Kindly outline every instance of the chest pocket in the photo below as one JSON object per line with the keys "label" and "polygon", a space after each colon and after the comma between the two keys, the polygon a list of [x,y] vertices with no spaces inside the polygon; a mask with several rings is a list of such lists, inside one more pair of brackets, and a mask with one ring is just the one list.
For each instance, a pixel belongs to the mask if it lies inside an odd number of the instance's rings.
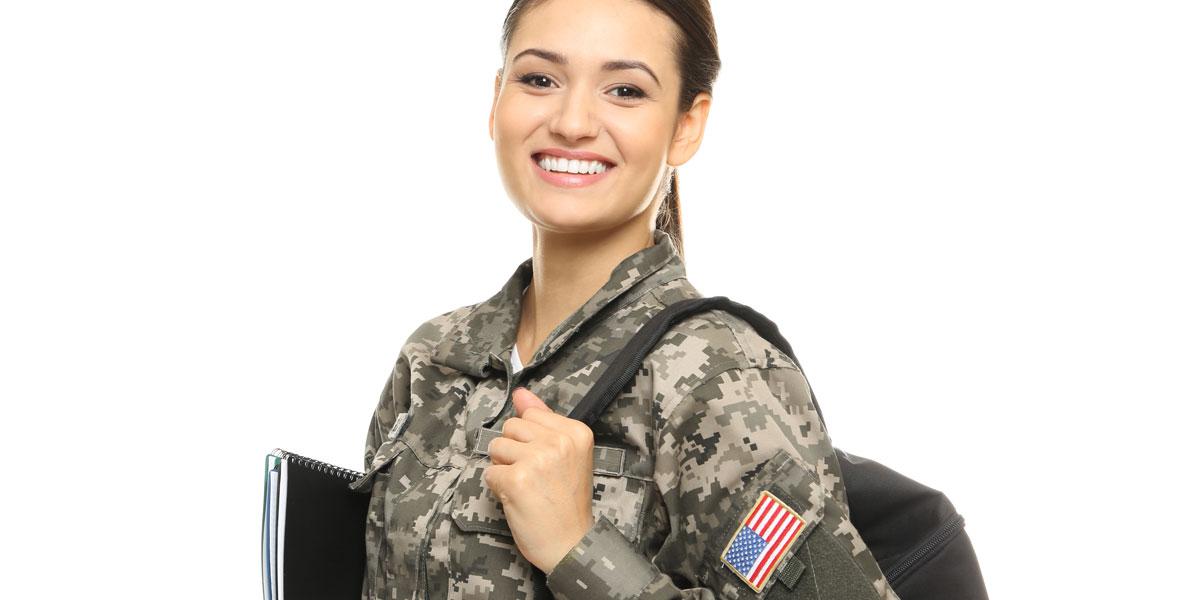
{"label": "chest pocket", "polygon": [[[636,543],[640,533],[649,482],[643,479],[629,476],[625,469],[627,450],[615,446],[597,445],[593,447],[593,513],[596,518],[603,516],[614,525],[631,542]],[[513,537],[505,519],[502,505],[487,486],[483,478],[483,472],[491,463],[486,450],[490,441],[502,435],[500,431],[480,427],[472,453],[473,459],[467,466],[458,484],[452,514],[456,524],[462,531],[489,533]]]}

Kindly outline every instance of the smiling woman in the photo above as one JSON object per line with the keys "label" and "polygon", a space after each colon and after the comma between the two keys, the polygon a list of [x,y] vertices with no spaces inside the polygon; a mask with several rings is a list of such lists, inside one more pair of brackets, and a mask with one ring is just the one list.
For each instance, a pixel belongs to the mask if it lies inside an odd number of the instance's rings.
{"label": "smiling woman", "polygon": [[[647,226],[667,231],[682,255],[677,168],[698,150],[711,102],[712,86],[720,67],[715,30],[706,2],[514,2],[505,21],[501,45],[506,59],[495,80],[496,95],[489,124],[503,183],[520,210],[543,233],[592,231],[621,224],[645,240]],[[550,170],[571,171],[570,159],[602,161],[607,167],[603,176],[547,175],[545,169],[529,170],[529,163],[540,166],[537,154],[552,156]],[[653,207],[654,222],[647,225],[642,217]],[[607,198],[609,202],[585,202],[584,197]]]}
{"label": "smiling woman", "polygon": [[718,309],[696,314],[672,326],[611,406],[590,427],[567,416],[639,328],[670,304],[702,295],[685,277],[677,170],[699,150],[720,62],[711,10],[706,1],[588,0],[517,0],[507,14],[489,124],[503,185],[516,208],[531,222],[532,253],[491,298],[442,313],[419,326],[405,341],[369,426],[364,457],[367,473],[352,486],[370,496],[363,598],[728,598],[773,597],[892,599],[897,598],[848,516],[843,475],[799,365],[738,317]]}

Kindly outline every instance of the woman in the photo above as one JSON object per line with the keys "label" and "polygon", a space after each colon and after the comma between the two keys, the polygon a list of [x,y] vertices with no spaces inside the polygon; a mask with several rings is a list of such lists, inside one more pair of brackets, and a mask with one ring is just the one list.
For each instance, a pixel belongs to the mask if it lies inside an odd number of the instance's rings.
{"label": "woman", "polygon": [[743,321],[721,310],[693,316],[672,328],[645,360],[641,371],[591,429],[566,416],[638,327],[669,303],[701,295],[685,278],[675,170],[698,151],[710,105],[712,85],[720,65],[709,5],[703,0],[517,0],[504,24],[504,63],[498,74],[489,126],[507,193],[532,224],[533,251],[493,297],[437,316],[417,327],[404,345],[369,426],[365,475],[352,486],[370,495],[363,598],[736,598],[755,597],[896,598],[850,521],[838,464],[799,368]]}

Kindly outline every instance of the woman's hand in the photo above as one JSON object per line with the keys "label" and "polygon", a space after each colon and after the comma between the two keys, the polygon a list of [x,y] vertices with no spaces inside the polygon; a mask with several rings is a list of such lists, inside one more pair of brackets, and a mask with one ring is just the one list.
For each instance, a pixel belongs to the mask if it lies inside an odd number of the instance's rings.
{"label": "woman's hand", "polygon": [[502,431],[503,435],[492,440],[488,449],[493,464],[484,470],[485,483],[503,504],[504,513],[518,549],[526,559],[545,573],[549,573],[593,526],[592,497],[593,440],[590,428],[582,422],[554,413],[532,392],[522,387],[513,391],[513,402],[516,416],[505,421]]}

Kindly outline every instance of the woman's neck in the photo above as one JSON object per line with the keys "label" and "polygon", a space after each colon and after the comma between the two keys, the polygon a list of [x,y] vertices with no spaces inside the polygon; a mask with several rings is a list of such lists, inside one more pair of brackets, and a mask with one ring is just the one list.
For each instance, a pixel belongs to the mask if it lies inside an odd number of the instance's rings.
{"label": "woman's neck", "polygon": [[533,269],[532,278],[523,300],[520,321],[517,328],[516,343],[524,364],[530,362],[535,352],[555,328],[593,296],[610,278],[613,270],[621,261],[638,251],[653,245],[653,230],[642,223],[640,219],[635,219],[620,227],[600,232],[562,234],[541,230],[534,226],[533,237]]}

